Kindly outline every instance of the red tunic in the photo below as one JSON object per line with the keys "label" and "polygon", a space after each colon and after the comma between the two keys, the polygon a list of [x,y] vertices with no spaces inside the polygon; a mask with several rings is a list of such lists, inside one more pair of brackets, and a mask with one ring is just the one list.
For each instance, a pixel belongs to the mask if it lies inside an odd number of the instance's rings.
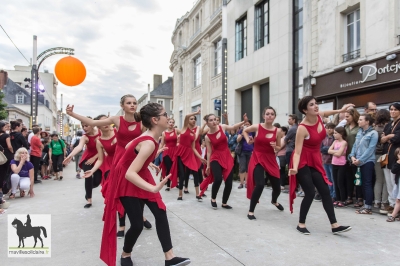
{"label": "red tunic", "polygon": [[[199,133],[195,141],[195,148],[196,150],[199,154],[200,156],[202,153],[201,148],[200,141],[199,141],[201,137]],[[199,170],[200,168],[202,163],[200,159],[196,156],[195,157],[197,162],[198,168]],[[193,130],[194,133],[196,133],[199,128],[197,125]]]}
{"label": "red tunic", "polygon": [[[251,199],[253,191],[255,186],[254,177],[254,170],[257,164],[260,164],[268,174],[276,178],[280,178],[280,174],[279,167],[277,163],[275,152],[273,148],[270,144],[270,142],[276,142],[276,138],[277,128],[273,131],[265,129],[261,124],[259,124],[258,131],[257,135],[254,140],[254,147],[253,152],[250,159],[248,167],[247,190],[247,198]],[[267,138],[266,135],[271,133],[273,134],[271,138]]]}
{"label": "red tunic", "polygon": [[146,161],[141,169],[138,173],[141,178],[150,184],[156,185],[152,175],[148,168],[149,163],[154,160],[158,149],[158,144],[151,136],[140,136],[134,140],[120,160],[118,165],[115,169],[114,179],[117,180],[115,190],[109,191],[110,200],[106,207],[106,212],[110,215],[107,215],[104,226],[103,231],[101,251],[100,258],[108,265],[115,265],[116,257],[116,252],[117,246],[115,232],[116,234],[116,224],[115,213],[117,209],[117,206],[120,201],[119,198],[124,196],[140,198],[141,199],[146,199],[153,202],[156,202],[159,208],[165,211],[166,207],[162,200],[160,193],[154,193],[143,190],[127,180],[125,177],[127,171],[131,164],[137,156],[135,148],[141,142],[148,140],[154,141],[155,148],[151,156]]}
{"label": "red tunic", "polygon": [[107,177],[111,168],[116,148],[116,143],[113,144],[114,139],[116,139],[116,131],[114,128],[114,136],[107,140],[100,138],[98,139],[99,141],[102,145],[104,150],[107,155],[104,154],[104,157],[103,162],[100,168],[103,174],[102,185],[102,189],[101,191],[104,198],[105,196],[107,191],[108,185],[108,179]]}
{"label": "red tunic", "polygon": [[[195,133],[191,130],[188,127],[183,134],[182,132],[179,136],[179,143],[176,149],[175,154],[175,158],[180,157],[181,160],[185,167],[189,168],[189,169],[194,171],[198,171],[197,163],[196,158],[193,152],[192,145],[195,138]],[[171,188],[176,187],[177,183],[178,169],[178,160],[176,159],[173,163],[170,173],[171,173]]]}
{"label": "red tunic", "polygon": [[[96,139],[101,135],[100,130],[97,135],[90,136],[86,134],[85,135],[88,139],[88,143],[86,144],[86,148],[83,154],[79,163],[79,166],[82,170],[82,162],[91,158],[97,155],[96,143]],[[97,160],[92,164],[94,165]]]}
{"label": "red tunic", "polygon": [[[175,129],[172,132],[164,131],[164,141],[165,145],[168,149],[164,151],[163,152],[162,158],[164,159],[164,158],[168,156],[171,160],[173,162],[175,161],[176,155],[175,155],[177,147],[177,133]],[[162,160],[160,166],[162,174],[162,177],[165,178],[167,171],[165,163],[164,165],[164,160]]]}
{"label": "red tunic", "polygon": [[[224,181],[227,179],[233,168],[234,164],[234,160],[231,155],[228,145],[228,141],[226,136],[223,131],[221,126],[219,126],[219,130],[217,132],[210,134],[209,132],[207,135],[210,140],[212,148],[211,156],[209,162],[216,161],[220,164],[223,169],[222,173]],[[209,184],[213,183],[214,178],[211,170],[210,175],[206,178],[203,181],[200,185],[201,192],[200,193],[200,197],[206,191]],[[218,132],[221,136],[217,139]]]}
{"label": "red tunic", "polygon": [[[304,139],[303,146],[298,167],[300,169],[307,165],[308,166],[313,168],[320,172],[323,177],[325,182],[330,185],[331,184],[328,179],[324,170],[322,162],[322,157],[320,153],[320,147],[322,142],[326,136],[326,130],[324,126],[323,127],[323,122],[320,116],[318,116],[318,122],[314,125],[311,126],[303,124],[299,124],[299,126],[305,126],[309,134],[309,139]],[[295,191],[297,187],[297,182],[296,175],[291,175],[289,178],[290,191],[289,196],[290,211],[293,213],[293,203],[296,196]],[[293,156],[295,153],[295,149],[292,154],[291,162],[289,167],[292,168],[293,166]],[[321,124],[322,128],[321,132],[318,134],[318,125]]]}

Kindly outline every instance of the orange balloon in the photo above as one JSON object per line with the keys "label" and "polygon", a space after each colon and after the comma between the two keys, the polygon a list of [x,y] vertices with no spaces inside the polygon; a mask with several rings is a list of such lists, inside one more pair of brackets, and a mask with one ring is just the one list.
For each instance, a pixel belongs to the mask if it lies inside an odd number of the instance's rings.
{"label": "orange balloon", "polygon": [[86,74],[86,69],[82,62],[79,60],[71,56],[70,56],[62,58],[58,61],[55,67],[55,74],[58,80],[62,83],[68,86],[76,86],[80,84],[85,80]]}

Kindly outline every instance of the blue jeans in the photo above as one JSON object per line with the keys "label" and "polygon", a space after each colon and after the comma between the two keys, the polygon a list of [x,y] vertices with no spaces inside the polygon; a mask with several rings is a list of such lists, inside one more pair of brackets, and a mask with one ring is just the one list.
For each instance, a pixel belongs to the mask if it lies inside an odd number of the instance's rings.
{"label": "blue jeans", "polygon": [[374,162],[368,162],[361,166],[360,167],[361,177],[362,183],[362,187],[364,199],[364,207],[370,209],[372,208],[373,201],[374,197],[374,193],[375,173],[375,168],[374,170],[375,165]]}
{"label": "blue jeans", "polygon": [[161,152],[157,158],[156,156],[154,163],[156,166],[160,166],[162,159],[162,154]]}
{"label": "blue jeans", "polygon": [[333,184],[331,185],[329,185],[329,189],[331,198],[335,198],[336,200],[336,196],[334,182],[332,172],[332,164],[323,164],[325,171],[329,181]]}

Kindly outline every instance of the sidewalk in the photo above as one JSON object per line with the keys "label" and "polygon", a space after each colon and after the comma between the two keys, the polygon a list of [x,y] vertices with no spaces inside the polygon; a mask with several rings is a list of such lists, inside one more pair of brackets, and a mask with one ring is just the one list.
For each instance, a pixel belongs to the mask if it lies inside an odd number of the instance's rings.
{"label": "sidewalk", "polygon": [[[296,231],[301,197],[295,200],[294,214],[289,213],[288,194],[281,194],[279,201],[285,208],[285,212],[279,212],[271,203],[271,190],[265,189],[255,212],[257,220],[251,221],[246,218],[249,205],[245,189],[237,189],[238,183],[234,183],[229,203],[234,209],[228,210],[220,208],[213,210],[210,203],[211,186],[203,202],[196,202],[193,181],[189,181],[189,194],[184,194],[183,201],[177,201],[178,192],[175,188],[169,192],[161,191],[167,210],[175,254],[179,256],[190,257],[193,265],[216,265],[221,266],[254,265],[375,265],[392,264],[400,258],[398,251],[397,239],[399,223],[386,223],[386,217],[378,214],[368,215],[356,215],[353,208],[348,208],[336,210],[337,220],[344,225],[350,225],[354,228],[350,232],[337,236],[332,235],[327,217],[320,202],[314,202],[308,215],[307,227],[311,232],[311,236],[303,236]],[[96,188],[93,193],[93,206],[89,209],[82,208],[85,204],[84,179],[76,179],[73,164],[65,168],[63,181],[49,180],[34,186],[36,196],[32,198],[17,198],[11,201],[11,205],[5,215],[0,215],[0,233],[1,237],[0,252],[0,264],[9,266],[26,264],[34,266],[51,265],[63,266],[76,265],[105,265],[99,258],[100,243],[102,230],[103,200],[100,194],[100,188]],[[52,244],[53,254],[51,259],[26,259],[8,258],[6,253],[7,229],[7,215],[28,214],[52,214]],[[153,225],[153,229],[143,231],[132,253],[134,265],[164,265],[164,256],[156,234],[154,218],[146,206],[144,214]],[[123,239],[119,239],[117,255],[119,257],[122,249]],[[223,188],[222,184],[217,201],[220,207]],[[26,238],[25,245],[33,244],[33,238]]]}

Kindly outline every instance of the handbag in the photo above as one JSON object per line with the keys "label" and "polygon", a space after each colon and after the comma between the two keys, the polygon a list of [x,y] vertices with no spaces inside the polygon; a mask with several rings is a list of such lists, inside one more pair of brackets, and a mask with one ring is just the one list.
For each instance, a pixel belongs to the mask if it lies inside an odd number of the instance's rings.
{"label": "handbag", "polygon": [[4,153],[4,151],[3,153],[4,149],[0,144],[0,165],[2,165],[6,163],[7,162],[7,158]]}
{"label": "handbag", "polygon": [[357,186],[361,186],[362,184],[361,175],[360,166],[359,168],[358,166],[357,171],[355,175],[356,179],[355,177],[354,184]]}
{"label": "handbag", "polygon": [[236,155],[240,155],[242,151],[242,147],[243,147],[242,141],[240,141],[235,148],[235,153]]}
{"label": "handbag", "polygon": [[[384,154],[379,157],[377,161],[378,162],[380,162],[381,168],[385,168],[388,163],[388,157],[392,144],[390,144],[388,150],[387,154]],[[399,118],[398,120],[394,125],[392,129],[391,134],[393,133],[396,127],[400,120]]]}

